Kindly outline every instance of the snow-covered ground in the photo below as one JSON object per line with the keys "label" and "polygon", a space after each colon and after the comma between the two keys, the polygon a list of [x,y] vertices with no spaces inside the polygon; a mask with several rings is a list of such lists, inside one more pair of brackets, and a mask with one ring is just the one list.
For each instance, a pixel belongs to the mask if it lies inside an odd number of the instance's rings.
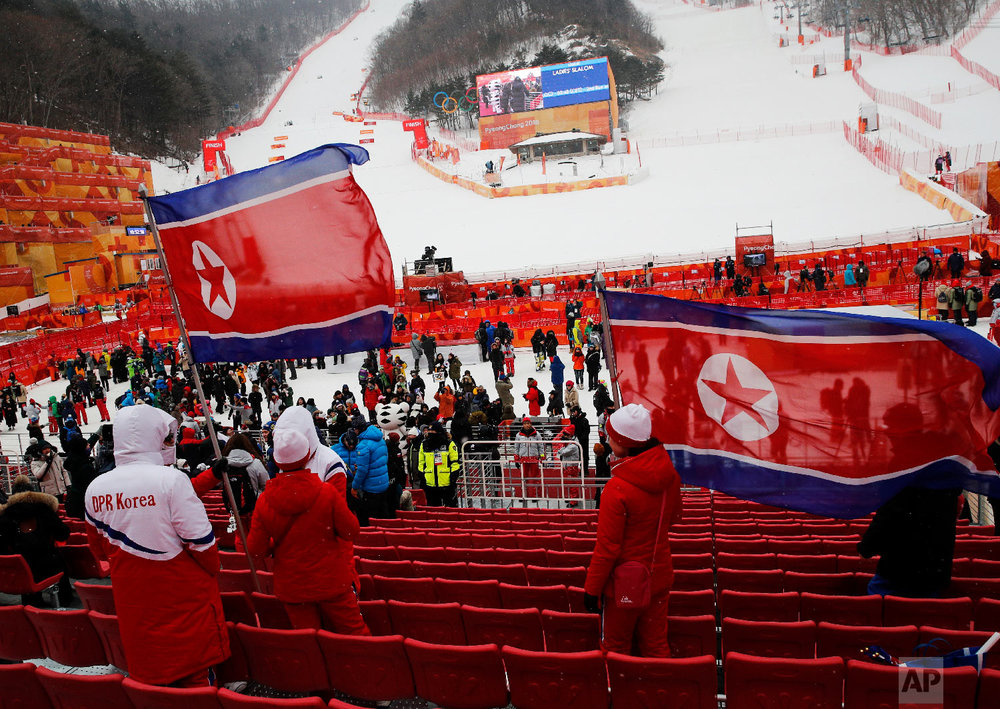
{"label": "snow-covered ground", "polygon": [[[359,133],[370,128],[332,114],[351,110],[350,96],[364,83],[369,44],[408,4],[403,0],[372,0],[371,7],[340,34],[315,51],[306,61],[265,125],[228,139],[228,152],[237,171],[261,167],[277,154],[290,156],[327,142],[358,142],[361,137],[373,137],[370,163],[355,170],[358,181],[370,196],[395,262],[414,259],[428,243],[455,260],[456,267],[472,273],[578,261],[690,253],[732,248],[736,226],[773,223],[777,241],[798,242],[948,223],[952,217],[909,192],[857,154],[843,138],[838,122],[856,123],[859,105],[870,101],[842,67],[842,38],[826,38],[804,46],[778,47],[777,36],[788,32],[775,20],[773,3],[714,13],[674,0],[635,0],[651,16],[666,45],[667,79],[652,100],[637,102],[625,117],[650,176],[634,185],[570,193],[490,200],[437,180],[410,161],[411,136],[395,121],[378,121],[371,136]],[[877,87],[913,95],[943,88],[950,79],[965,88],[980,82],[947,56],[879,57],[863,53],[863,74]],[[996,140],[1000,92],[991,89],[935,108],[946,116],[940,132],[904,113],[880,106],[883,117],[895,117],[941,145],[961,145]],[[674,136],[755,127],[772,132],[778,126],[818,126],[815,134],[678,147],[658,147]],[[193,176],[160,170],[157,188],[173,190],[193,184]],[[904,151],[924,150],[915,139],[887,131],[883,138]],[[980,51],[983,44],[1000,44],[1000,27],[990,27],[968,47]],[[811,79],[812,56],[828,56],[826,77]],[[505,172],[505,184],[535,181],[512,170]],[[478,154],[459,167],[476,175],[481,161]],[[280,135],[285,148],[271,149]]]}

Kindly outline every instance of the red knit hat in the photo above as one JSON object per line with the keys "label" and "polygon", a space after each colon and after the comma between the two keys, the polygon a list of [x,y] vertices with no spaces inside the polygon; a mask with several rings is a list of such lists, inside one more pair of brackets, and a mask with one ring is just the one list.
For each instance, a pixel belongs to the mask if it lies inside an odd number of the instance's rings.
{"label": "red knit hat", "polygon": [[629,404],[611,414],[606,423],[608,437],[621,447],[627,449],[636,448],[641,446],[648,441],[652,434],[652,426],[650,414],[646,408],[637,404]]}

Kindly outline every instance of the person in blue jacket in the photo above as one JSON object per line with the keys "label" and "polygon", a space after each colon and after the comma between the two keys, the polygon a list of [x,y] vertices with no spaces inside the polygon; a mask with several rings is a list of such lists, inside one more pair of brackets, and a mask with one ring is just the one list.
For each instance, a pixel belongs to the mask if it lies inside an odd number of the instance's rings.
{"label": "person in blue jacket", "polygon": [[391,518],[388,501],[389,482],[388,467],[388,450],[380,429],[359,419],[357,424],[342,435],[339,441],[331,447],[343,460],[348,469],[352,495],[354,500],[351,505],[362,525],[367,525],[370,518]]}
{"label": "person in blue jacket", "polygon": [[565,370],[565,366],[562,362],[557,354],[553,356],[550,366],[552,388],[555,390],[558,401],[558,407],[562,408],[563,404],[562,399],[562,392],[565,381],[564,374]]}

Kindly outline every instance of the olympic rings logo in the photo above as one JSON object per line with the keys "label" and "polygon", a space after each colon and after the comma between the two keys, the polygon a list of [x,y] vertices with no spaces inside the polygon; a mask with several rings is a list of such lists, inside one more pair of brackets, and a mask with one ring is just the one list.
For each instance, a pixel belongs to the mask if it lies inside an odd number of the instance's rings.
{"label": "olympic rings logo", "polygon": [[478,99],[477,89],[474,87],[469,87],[464,93],[460,90],[455,90],[450,93],[443,91],[439,91],[434,94],[432,101],[435,108],[447,114],[452,114],[459,110],[470,112],[476,107]]}

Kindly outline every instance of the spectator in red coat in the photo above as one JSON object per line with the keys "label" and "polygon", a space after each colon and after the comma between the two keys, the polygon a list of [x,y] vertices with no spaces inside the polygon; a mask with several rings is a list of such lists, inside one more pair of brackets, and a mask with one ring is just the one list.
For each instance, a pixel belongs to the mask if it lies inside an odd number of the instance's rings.
{"label": "spectator in red coat", "polygon": [[290,427],[277,427],[274,433],[274,461],[282,472],[268,484],[257,501],[247,545],[250,553],[261,563],[266,556],[274,557],[274,593],[284,604],[294,628],[323,628],[342,634],[371,635],[360,613],[352,585],[354,573],[342,551],[342,541],[354,541],[360,530],[359,521],[348,508],[344,497],[334,486],[325,484],[305,466],[313,455],[309,442],[302,433]]}
{"label": "spectator in red coat", "polygon": [[545,396],[538,388],[536,380],[530,377],[527,382],[528,388],[527,394],[522,395],[528,404],[529,415],[533,417],[540,416],[542,404],[545,402]]}
{"label": "spectator in red coat", "polygon": [[[653,437],[650,413],[642,405],[630,404],[611,414],[606,425],[608,443],[617,459],[611,466],[612,477],[606,485],[601,497],[597,539],[585,582],[585,605],[589,612],[603,611],[602,649],[632,655],[634,645],[638,646],[639,655],[647,657],[669,657],[670,651],[667,636],[668,601],[673,575],[668,529],[681,514],[680,478],[662,445]],[[649,571],[649,604],[644,607],[629,606],[622,595],[637,595],[623,583],[616,589],[616,569],[627,562],[636,562]]]}

